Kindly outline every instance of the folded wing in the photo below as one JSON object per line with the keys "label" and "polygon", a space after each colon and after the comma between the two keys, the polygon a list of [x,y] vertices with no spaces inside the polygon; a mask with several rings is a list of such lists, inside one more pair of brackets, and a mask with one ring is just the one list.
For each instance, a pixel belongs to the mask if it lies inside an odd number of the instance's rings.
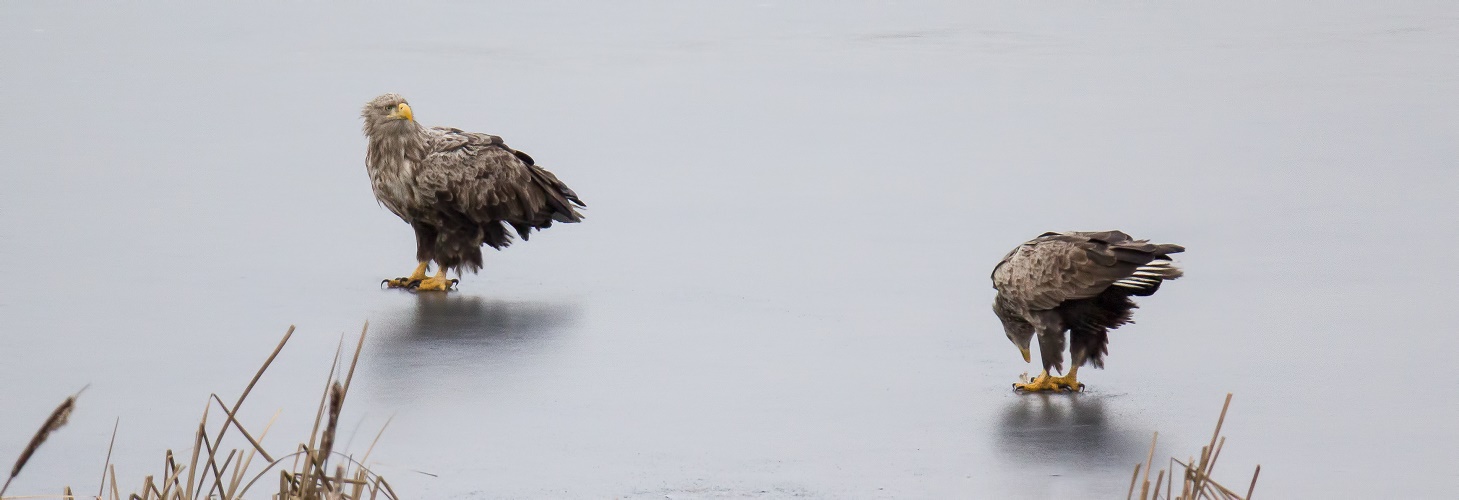
{"label": "folded wing", "polygon": [[488,232],[487,244],[498,248],[509,244],[509,236],[500,230],[500,224],[510,225],[523,239],[527,239],[531,230],[549,227],[554,221],[568,223],[581,221],[583,217],[575,208],[586,206],[576,194],[550,172],[537,165],[528,154],[508,148],[499,137],[486,134],[464,132],[453,128],[434,128],[427,155],[420,164],[422,170],[416,174],[417,185],[422,189],[435,193],[437,209],[443,219],[458,224],[474,224],[482,226]]}
{"label": "folded wing", "polygon": [[1132,295],[1149,295],[1155,291],[1163,280],[1179,278],[1182,273],[1171,261],[1169,254],[1182,252],[1185,248],[1171,244],[1152,244],[1145,240],[1135,240],[1120,231],[1047,233],[1014,249],[996,266],[992,276],[995,287],[1003,297],[1028,310],[1051,310],[1066,301],[1095,297],[1113,285],[1125,289]]}

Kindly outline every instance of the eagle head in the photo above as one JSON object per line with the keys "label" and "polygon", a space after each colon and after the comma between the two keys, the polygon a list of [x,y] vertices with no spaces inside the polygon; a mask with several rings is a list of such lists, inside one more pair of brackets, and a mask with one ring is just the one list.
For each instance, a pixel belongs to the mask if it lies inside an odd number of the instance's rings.
{"label": "eagle head", "polygon": [[380,132],[411,130],[414,123],[412,110],[404,98],[397,94],[389,93],[377,97],[368,102],[362,109],[361,116],[364,120],[364,130],[367,135],[373,136]]}

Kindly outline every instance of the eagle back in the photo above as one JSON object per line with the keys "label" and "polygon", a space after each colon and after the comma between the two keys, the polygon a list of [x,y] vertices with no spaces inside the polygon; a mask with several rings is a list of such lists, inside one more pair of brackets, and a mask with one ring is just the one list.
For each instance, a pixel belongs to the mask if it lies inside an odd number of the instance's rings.
{"label": "eagle back", "polygon": [[995,268],[992,278],[1000,297],[1018,307],[1033,310],[1046,310],[1055,308],[1065,301],[1092,297],[1098,295],[1116,281],[1131,274],[1137,266],[1114,256],[1108,243],[1077,233],[1047,233],[1014,249]]}
{"label": "eagle back", "polygon": [[432,197],[434,202],[482,222],[495,220],[528,222],[535,208],[543,204],[543,193],[532,181],[531,167],[498,137],[488,134],[464,132],[457,128],[434,128],[429,150],[416,177],[416,182],[424,195]]}

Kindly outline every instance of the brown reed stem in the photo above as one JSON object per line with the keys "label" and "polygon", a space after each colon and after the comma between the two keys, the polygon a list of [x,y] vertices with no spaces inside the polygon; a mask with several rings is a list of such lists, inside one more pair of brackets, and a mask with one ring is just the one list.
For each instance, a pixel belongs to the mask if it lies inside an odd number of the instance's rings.
{"label": "brown reed stem", "polygon": [[342,394],[347,394],[349,388],[365,341],[369,323],[366,321],[360,334],[356,350],[350,365],[350,368],[345,378]]}
{"label": "brown reed stem", "polygon": [[[295,325],[290,325],[286,332],[275,348],[257,371],[235,403],[229,415],[236,415],[242,404],[263,374],[281,351],[295,330]],[[220,446],[229,426],[226,421],[209,447],[214,450]],[[207,466],[211,468],[215,475],[221,477],[221,473],[217,468],[215,457],[210,455]]]}
{"label": "brown reed stem", "polygon": [[360,461],[363,465],[368,463],[368,459],[379,440],[389,425],[393,420],[394,415],[391,415],[387,420],[375,437]]}
{"label": "brown reed stem", "polygon": [[11,470],[10,474],[3,485],[0,485],[0,497],[6,491],[13,480],[17,476],[43,443],[49,438],[50,434],[64,426],[68,421],[70,414],[74,410],[76,398],[90,385],[88,384],[64,401],[54,409],[43,424],[32,437],[17,459]]}
{"label": "brown reed stem", "polygon": [[1226,440],[1226,436],[1222,436],[1219,443],[1217,445],[1204,474],[1208,477],[1212,475],[1221,451]]}
{"label": "brown reed stem", "polygon": [[1148,483],[1149,472],[1152,467],[1154,453],[1158,439],[1158,431],[1153,433],[1150,449],[1147,456],[1147,460],[1145,464],[1144,483]]}
{"label": "brown reed stem", "polygon": [[101,478],[97,496],[98,497],[102,496],[105,490],[106,480],[106,472],[110,465],[110,458],[112,454],[119,424],[119,417],[115,420],[113,432],[111,436],[106,457],[104,464],[103,473]]}
{"label": "brown reed stem", "polygon": [[1168,464],[1168,468],[1171,474],[1171,480],[1167,483],[1166,500],[1172,500],[1172,495],[1173,485],[1175,481],[1174,479],[1175,471],[1174,465],[1175,461],[1172,455]]}
{"label": "brown reed stem", "polygon": [[[341,333],[336,352],[326,379],[326,383],[321,392],[321,396],[316,413],[316,418],[310,433],[308,444],[303,448],[307,450],[314,449],[319,436],[318,432],[325,413],[325,409],[332,383],[339,368],[339,360],[342,353],[344,334]],[[310,467],[305,467],[304,476],[301,480],[306,479],[312,470]],[[311,465],[314,458],[306,453],[303,457]],[[295,455],[296,459],[293,468],[297,469],[299,455]]]}
{"label": "brown reed stem", "polygon": [[1138,479],[1140,475],[1140,471],[1143,464],[1137,463],[1132,476],[1127,494],[1127,500],[1132,500],[1133,496],[1134,488],[1137,483]]}
{"label": "brown reed stem", "polygon": [[1260,472],[1260,465],[1258,464],[1255,469],[1248,491],[1245,500],[1251,500],[1255,485]]}
{"label": "brown reed stem", "polygon": [[[236,470],[230,482],[229,488],[224,498],[231,499],[236,498],[234,494],[251,464],[255,452],[251,450],[240,466]],[[259,439],[261,441],[266,438],[269,431],[279,416],[282,410],[278,410],[266,425],[260,434]],[[267,461],[273,461],[269,457]]]}
{"label": "brown reed stem", "polygon": [[335,382],[331,387],[329,406],[329,417],[321,439],[320,446],[317,452],[315,464],[319,476],[327,491],[332,492],[336,490],[331,487],[327,480],[328,474],[325,467],[334,445],[338,423],[345,395],[345,388],[339,382]]}
{"label": "brown reed stem", "polygon": [[193,448],[192,457],[188,466],[188,478],[186,488],[178,491],[178,495],[193,495],[193,486],[197,477],[198,471],[197,467],[199,456],[204,444],[206,444],[206,426],[208,411],[212,404],[205,402],[205,411],[196,434]]}
{"label": "brown reed stem", "polygon": [[108,467],[111,485],[111,491],[113,500],[120,500],[121,497],[119,492],[115,473],[115,469],[114,464]]}
{"label": "brown reed stem", "polygon": [[[1210,443],[1208,447],[1214,449],[1226,416],[1233,394],[1228,392],[1225,399],[1219,418]],[[1204,458],[1203,462],[1199,468],[1203,473],[1205,470]]]}
{"label": "brown reed stem", "polygon": [[256,439],[238,422],[234,413],[228,410],[224,402],[218,397],[216,393],[212,393],[210,398],[217,402],[220,408],[228,418],[227,422],[232,424],[239,429],[246,439],[254,448],[257,451],[264,456],[266,460],[272,461],[272,458]]}
{"label": "brown reed stem", "polygon": [[[368,326],[367,322],[362,331],[348,369],[342,365],[343,337],[335,354],[308,445],[301,445],[298,452],[279,457],[272,456],[261,444],[278,417],[277,412],[257,437],[239,420],[239,410],[294,332],[292,325],[231,407],[216,394],[210,394],[196,431],[190,462],[179,464],[173,450],[166,450],[162,475],[146,475],[138,491],[125,496],[120,490],[115,464],[111,463],[119,428],[119,418],[115,421],[105,460],[102,481],[95,499],[190,500],[205,498],[236,500],[245,497],[253,484],[286,461],[293,459],[298,469],[280,472],[280,491],[276,497],[298,500],[358,500],[364,497],[396,499],[392,486],[353,457],[334,450],[348,444],[340,442],[338,433],[344,404],[361,357]],[[57,408],[24,452],[0,489],[3,493],[49,434],[65,424],[75,404],[76,394]],[[226,416],[216,435],[208,435],[209,416],[214,401]],[[222,446],[230,427],[237,427],[250,446]],[[393,414],[382,426],[363,456],[367,462],[383,435],[393,421]],[[245,484],[254,455],[260,455],[269,463]],[[74,498],[68,487],[65,498]],[[302,465],[297,460],[302,456],[307,458]],[[327,466],[330,462],[336,466],[332,471]]]}

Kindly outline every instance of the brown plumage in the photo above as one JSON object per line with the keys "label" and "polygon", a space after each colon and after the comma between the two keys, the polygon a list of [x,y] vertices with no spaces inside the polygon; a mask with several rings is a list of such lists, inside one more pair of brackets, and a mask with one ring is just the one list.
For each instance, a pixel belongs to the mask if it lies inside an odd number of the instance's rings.
{"label": "brown plumage", "polygon": [[1064,332],[1069,331],[1070,351],[1075,369],[1086,363],[1103,368],[1103,355],[1107,353],[1108,331],[1130,322],[1132,310],[1137,307],[1129,296],[1147,296],[1156,292],[1163,281],[1179,278],[1183,273],[1171,260],[1170,255],[1185,251],[1179,244],[1151,244],[1146,240],[1135,240],[1121,231],[1049,233],[1019,246],[1005,256],[992,273],[993,286],[998,292],[992,308],[1003,324],[1007,337],[1027,355],[1030,339],[1037,333],[1043,366],[1049,372],[1061,371],[1063,367]]}
{"label": "brown plumage", "polygon": [[425,127],[416,122],[407,101],[397,94],[385,94],[370,101],[361,112],[368,143],[366,164],[374,193],[381,204],[414,227],[417,243],[417,260],[423,264],[413,281],[420,281],[425,263],[435,261],[441,269],[476,272],[482,265],[482,244],[499,249],[511,244],[514,232],[525,241],[533,229],[545,229],[555,222],[576,223],[584,217],[575,208],[586,206],[574,192],[525,153],[509,148],[500,137],[443,127]]}

